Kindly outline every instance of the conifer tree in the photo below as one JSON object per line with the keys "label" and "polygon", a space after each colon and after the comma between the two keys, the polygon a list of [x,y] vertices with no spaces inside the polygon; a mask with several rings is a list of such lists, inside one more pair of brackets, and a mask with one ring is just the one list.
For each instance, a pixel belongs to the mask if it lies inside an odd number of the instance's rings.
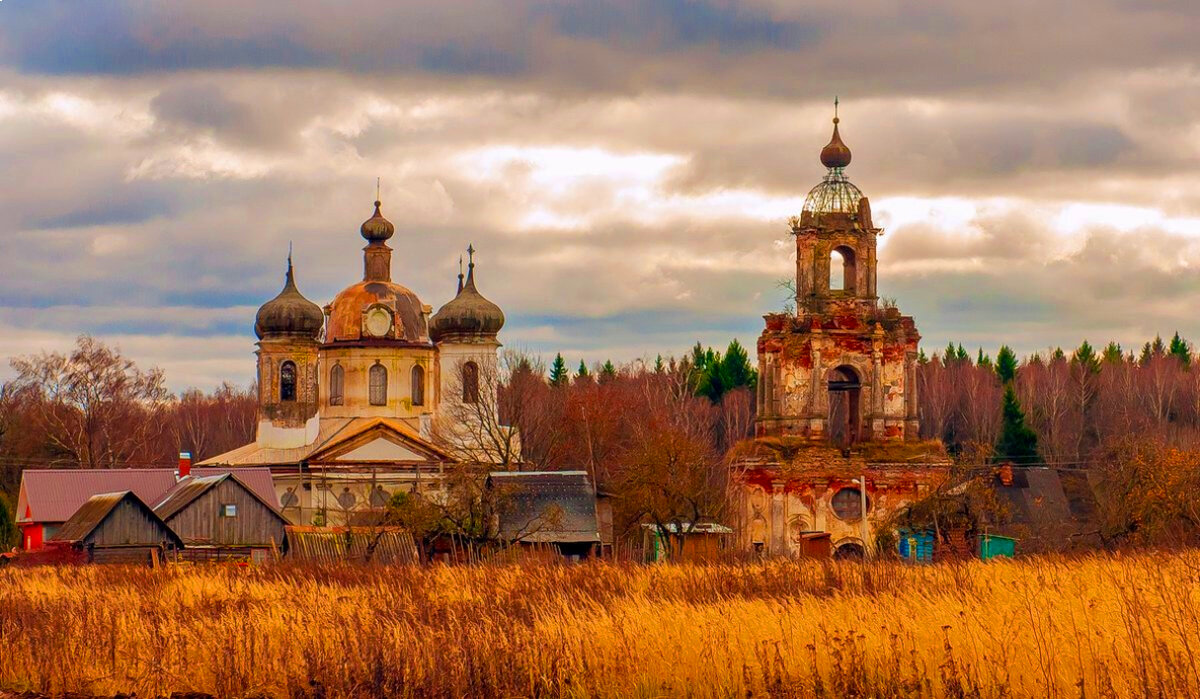
{"label": "conifer tree", "polygon": [[1015,380],[1018,363],[1016,356],[1012,349],[1006,345],[1000,348],[997,356],[996,367],[996,372],[1002,383],[1006,384]]}
{"label": "conifer tree", "polygon": [[1186,367],[1190,365],[1191,357],[1191,352],[1189,343],[1181,338],[1177,330],[1170,341],[1167,354],[1174,357],[1180,362],[1181,366]]}
{"label": "conifer tree", "polygon": [[1085,339],[1078,349],[1072,355],[1072,364],[1091,374],[1097,374],[1100,370],[1100,361],[1093,348]]}
{"label": "conifer tree", "polygon": [[1038,462],[1036,433],[1025,423],[1025,416],[1017,397],[1014,386],[1011,382],[1006,385],[1002,409],[1002,427],[1000,436],[995,447],[994,456],[997,461],[1011,461],[1016,464],[1029,464]]}
{"label": "conifer tree", "polygon": [[549,381],[552,386],[560,387],[566,385],[569,379],[569,372],[566,366],[565,361],[561,353],[557,353],[551,367]]}
{"label": "conifer tree", "polygon": [[655,361],[654,366],[654,372],[657,374],[663,374],[666,368],[664,362],[662,355],[658,354]]}
{"label": "conifer tree", "polygon": [[576,380],[585,380],[590,378],[590,373],[584,361],[581,360],[578,368],[576,374]]}
{"label": "conifer tree", "polygon": [[719,371],[721,394],[740,387],[754,388],[756,384],[756,371],[751,365],[747,352],[738,340],[734,339],[729,345],[725,354],[720,360]]}
{"label": "conifer tree", "polygon": [[616,378],[617,374],[617,370],[615,366],[610,360],[606,360],[606,362],[602,365],[600,375],[600,380],[603,384]]}
{"label": "conifer tree", "polygon": [[1121,364],[1124,360],[1124,354],[1120,344],[1114,341],[1110,341],[1103,350],[1102,355],[1102,362],[1110,364]]}

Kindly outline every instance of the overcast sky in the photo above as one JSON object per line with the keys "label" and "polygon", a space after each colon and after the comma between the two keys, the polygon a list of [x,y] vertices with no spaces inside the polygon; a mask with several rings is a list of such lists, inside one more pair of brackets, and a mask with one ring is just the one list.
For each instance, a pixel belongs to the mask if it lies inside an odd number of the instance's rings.
{"label": "overcast sky", "polygon": [[64,348],[85,331],[117,345],[141,363],[162,366],[173,389],[252,380],[253,312],[280,289],[290,240],[302,293],[322,305],[361,276],[360,222],[369,216],[379,176],[385,213],[396,225],[392,276],[437,309],[453,293],[458,255],[471,242],[478,250],[478,287],[508,315],[501,341],[551,357],[622,361],[686,351],[692,343],[753,345],[765,313],[783,308],[781,280],[794,273],[794,247],[784,224],[824,173],[816,155],[829,138],[832,98],[840,95],[843,138],[855,154],[846,175],[870,197],[882,237],[878,288],[915,318],[928,353],[952,340],[993,353],[1004,342],[1023,352],[1118,340],[1129,348],[1160,332],[1200,340],[1200,8],[1196,1],[1075,0],[929,3],[833,0],[465,2],[74,2],[3,0],[0,17],[0,357]]}

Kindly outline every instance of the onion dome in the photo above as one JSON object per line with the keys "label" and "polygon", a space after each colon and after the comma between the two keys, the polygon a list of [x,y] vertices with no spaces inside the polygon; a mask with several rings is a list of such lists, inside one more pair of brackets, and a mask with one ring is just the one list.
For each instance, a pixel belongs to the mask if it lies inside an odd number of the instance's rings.
{"label": "onion dome", "polygon": [[820,161],[828,168],[843,168],[849,165],[851,161],[851,150],[842,142],[838,128],[839,118],[835,116],[833,119],[834,129],[831,140],[822,150],[820,154]]}
{"label": "onion dome", "polygon": [[277,296],[259,308],[256,316],[255,331],[258,339],[282,338],[317,339],[324,324],[324,315],[320,307],[303,296],[298,290],[295,284],[291,256],[289,256],[284,288]]}
{"label": "onion dome", "polygon": [[365,221],[361,226],[360,231],[363,238],[372,243],[385,241],[393,236],[395,229],[392,223],[382,216],[380,210],[381,202],[377,199],[374,203],[375,208],[373,216]]}
{"label": "onion dome", "polygon": [[834,128],[831,140],[820,152],[820,161],[828,169],[823,181],[809,191],[803,206],[802,221],[823,214],[845,214],[858,215],[864,196],[863,192],[845,177],[844,169],[851,161],[851,152],[841,139],[838,126],[840,120],[836,114],[837,101],[835,99],[835,115],[833,119]]}
{"label": "onion dome", "polygon": [[474,277],[473,247],[469,247],[468,252],[471,257],[465,285],[462,281],[461,270],[459,276],[460,288],[455,298],[443,305],[430,321],[430,335],[435,341],[474,337],[494,338],[503,327],[505,318],[501,308],[480,294],[476,287]]}

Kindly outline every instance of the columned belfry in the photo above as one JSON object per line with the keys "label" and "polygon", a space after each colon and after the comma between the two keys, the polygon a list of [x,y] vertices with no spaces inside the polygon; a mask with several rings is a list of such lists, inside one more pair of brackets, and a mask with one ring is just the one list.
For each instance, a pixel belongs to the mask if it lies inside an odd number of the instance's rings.
{"label": "columned belfry", "polygon": [[835,102],[832,137],[819,156],[828,173],[808,194],[800,215],[788,221],[796,243],[795,312],[765,315],[766,326],[758,341],[759,373],[757,432],[759,436],[801,436],[845,447],[864,440],[917,438],[918,428],[915,369],[920,336],[911,317],[902,315],[894,305],[880,302],[877,292],[877,241],[882,231],[873,224],[868,198],[844,175],[852,154],[841,138]]}

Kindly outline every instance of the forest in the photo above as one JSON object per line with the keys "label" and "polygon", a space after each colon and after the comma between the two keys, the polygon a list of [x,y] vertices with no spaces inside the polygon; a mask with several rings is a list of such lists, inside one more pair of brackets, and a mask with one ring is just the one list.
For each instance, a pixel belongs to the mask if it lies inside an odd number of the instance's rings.
{"label": "forest", "polygon": [[[1099,351],[1086,342],[1070,352],[1054,349],[1020,359],[1006,346],[993,359],[981,349],[973,353],[953,344],[919,360],[918,385],[923,438],[940,439],[965,467],[994,461],[1100,470],[1111,485],[1109,503],[1120,535],[1154,538],[1200,530],[1200,507],[1185,495],[1200,486],[1190,455],[1200,442],[1200,368],[1189,343],[1177,334],[1168,341],[1156,337],[1134,353],[1112,342]],[[518,428],[522,468],[587,470],[606,491],[621,495],[621,524],[719,518],[725,513],[731,447],[753,435],[755,374],[748,351],[735,340],[723,352],[698,345],[685,355],[617,365],[610,361],[571,368],[560,354],[549,363],[529,353],[506,350],[494,375],[486,376],[502,423]],[[69,353],[46,352],[12,359],[13,378],[0,385],[0,505],[14,502],[22,468],[116,468],[172,465],[181,450],[200,461],[253,440],[256,417],[256,388],[225,385],[207,392],[193,389],[172,395],[160,370],[142,367],[98,339],[82,335]],[[516,466],[516,446],[498,443],[492,461]]]}

